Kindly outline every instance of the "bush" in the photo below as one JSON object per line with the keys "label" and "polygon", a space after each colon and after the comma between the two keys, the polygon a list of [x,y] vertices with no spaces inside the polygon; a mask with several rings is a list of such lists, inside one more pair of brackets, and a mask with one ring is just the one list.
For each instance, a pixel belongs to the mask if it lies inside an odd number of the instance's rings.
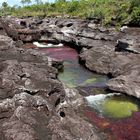
{"label": "bush", "polygon": [[136,25],[140,25],[140,0],[92,0],[73,0],[69,1],[63,0],[56,0],[55,3],[46,3],[44,4],[40,3],[28,6],[20,7],[11,7],[8,5],[3,5],[3,7],[1,7],[0,12],[1,15],[6,14],[4,13],[9,14],[17,16],[53,16],[62,15],[60,16],[68,15],[72,17],[78,17],[82,18],[95,19],[93,18],[99,19],[102,23],[106,24],[110,24],[113,22],[117,25],[122,25],[130,22],[131,23]]}
{"label": "bush", "polygon": [[70,13],[75,13],[77,11],[78,13],[79,2],[75,0],[72,0],[68,5],[68,7],[67,12]]}
{"label": "bush", "polygon": [[132,12],[131,15],[131,24],[140,26],[140,8],[139,7],[135,7]]}

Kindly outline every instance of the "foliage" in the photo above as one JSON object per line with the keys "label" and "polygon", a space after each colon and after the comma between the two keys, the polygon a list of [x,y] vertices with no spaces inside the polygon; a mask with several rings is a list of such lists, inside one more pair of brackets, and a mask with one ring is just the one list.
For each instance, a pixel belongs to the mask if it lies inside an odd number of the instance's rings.
{"label": "foliage", "polygon": [[8,7],[8,3],[7,2],[3,2],[2,5],[3,9],[4,8]]}
{"label": "foliage", "polygon": [[27,4],[31,3],[31,0],[21,0],[21,2],[23,5],[27,3]]}
{"label": "foliage", "polygon": [[5,13],[9,15],[22,16],[65,16],[85,18],[92,19],[99,19],[102,23],[106,24],[110,24],[114,23],[118,25],[122,25],[128,23],[136,24],[140,24],[140,0],[113,0],[68,0],[70,1],[64,0],[57,0],[53,3],[44,3],[43,4],[41,0],[34,0],[35,4],[29,5],[27,5],[31,3],[31,0],[20,0],[23,5],[22,7],[18,6],[14,6],[10,7],[6,2],[2,4],[1,8],[0,9],[0,14],[4,14]]}
{"label": "foliage", "polygon": [[139,25],[140,27],[140,8],[136,7],[133,9],[132,15],[131,13],[131,24],[135,25]]}
{"label": "foliage", "polygon": [[132,0],[131,3],[130,9],[131,13],[131,23],[135,25],[139,25],[140,27],[140,0]]}

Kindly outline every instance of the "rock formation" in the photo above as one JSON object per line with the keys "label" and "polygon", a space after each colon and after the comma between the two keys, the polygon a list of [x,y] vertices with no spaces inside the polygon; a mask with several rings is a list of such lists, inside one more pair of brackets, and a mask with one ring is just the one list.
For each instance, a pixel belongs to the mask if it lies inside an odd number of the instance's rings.
{"label": "rock formation", "polygon": [[10,38],[6,36],[0,35],[0,121],[1,125],[0,130],[0,139],[3,140],[63,140],[82,139],[99,140],[103,138],[90,123],[84,120],[80,115],[76,114],[76,111],[81,104],[83,103],[83,99],[80,95],[77,90],[70,89],[64,86],[57,78],[58,70],[51,66],[54,64],[53,60],[48,57],[42,53],[32,49],[26,49],[14,47],[16,43]]}
{"label": "rock formation", "polygon": [[[95,128],[76,113],[79,106],[83,103],[83,99],[77,90],[70,89],[64,86],[61,82],[57,80],[57,69],[53,67],[55,64],[55,67],[62,66],[59,62],[55,62],[43,54],[32,49],[16,48],[17,42],[14,41],[6,36],[0,35],[0,99],[0,116],[1,126],[0,131],[1,139],[14,140],[22,140],[26,139],[33,140],[37,139],[42,140],[50,139],[57,140],[87,139],[91,140],[102,139],[106,138],[97,132]],[[127,28],[122,31],[118,32],[113,28],[106,28],[94,23],[92,20],[68,19],[51,18],[39,20],[30,18],[28,19],[24,19],[24,23],[20,18],[18,24],[23,27],[17,28],[17,32],[18,38],[24,42],[32,42],[33,40],[40,41],[49,41],[57,43],[67,43],[72,47],[79,51],[79,61],[83,64],[90,70],[98,73],[110,75],[111,79],[107,83],[108,88],[116,92],[123,93],[140,98],[140,56],[139,51],[140,41],[139,43],[140,32],[140,28]]]}

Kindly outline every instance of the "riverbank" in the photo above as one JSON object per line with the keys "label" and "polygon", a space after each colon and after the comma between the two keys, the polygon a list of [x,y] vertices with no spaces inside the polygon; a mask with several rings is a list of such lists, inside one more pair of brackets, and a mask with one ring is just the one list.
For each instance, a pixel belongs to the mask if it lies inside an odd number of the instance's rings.
{"label": "riverbank", "polygon": [[[116,28],[107,28],[103,27],[98,24],[94,23],[94,20],[83,20],[55,18],[43,19],[34,19],[30,18],[26,19],[16,19],[21,23],[26,23],[19,26],[24,29],[17,29],[19,39],[25,42],[30,42],[37,41],[41,42],[43,41],[48,42],[59,43],[63,43],[68,44],[79,52],[80,59],[80,63],[84,64],[87,68],[95,72],[108,75],[113,79],[109,80],[107,84],[109,89],[116,91],[114,92],[119,92],[134,96],[138,98],[140,97],[139,91],[140,79],[139,70],[140,64],[139,59],[140,61],[140,43],[138,39],[140,35],[140,28],[125,27],[121,28],[119,32],[114,29]],[[29,29],[26,28],[29,27]]]}
{"label": "riverbank", "polygon": [[[79,105],[83,105],[84,101],[83,96],[80,95],[76,89],[71,89],[64,86],[57,78],[58,73],[57,69],[53,67],[54,60],[43,54],[38,52],[35,45],[31,45],[34,49],[29,49],[30,45],[25,50],[23,43],[32,43],[33,41],[44,42],[48,43],[52,42],[56,44],[62,43],[67,44],[79,52],[79,62],[90,70],[95,72],[108,75],[111,79],[107,82],[108,89],[112,90],[117,93],[121,93],[134,96],[139,99],[139,91],[140,79],[139,68],[140,64],[139,43],[139,28],[131,28],[127,27],[123,28],[119,32],[112,28],[105,28],[94,22],[94,20],[81,20],[56,18],[42,19],[37,19],[29,18],[25,19],[9,18],[10,36],[16,41],[14,41],[6,36],[1,36],[1,72],[2,98],[1,102],[2,118],[2,129],[1,133],[3,139],[10,138],[17,140],[24,138],[24,128],[26,124],[28,124],[29,132],[33,133],[27,133],[27,139],[34,139],[36,138],[41,139],[45,138],[50,139],[80,139],[80,138],[93,140],[106,138],[104,133],[98,133],[94,126],[79,116],[78,111]],[[9,129],[15,132],[14,133],[10,133]],[[28,118],[29,121],[24,121]],[[47,124],[43,125],[45,121]],[[5,112],[9,112],[6,115]]]}

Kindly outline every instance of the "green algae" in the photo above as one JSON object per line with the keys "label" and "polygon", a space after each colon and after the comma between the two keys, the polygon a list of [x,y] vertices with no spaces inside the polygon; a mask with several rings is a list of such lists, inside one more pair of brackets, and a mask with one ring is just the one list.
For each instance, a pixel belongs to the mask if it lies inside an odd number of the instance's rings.
{"label": "green algae", "polygon": [[66,65],[70,65],[71,63],[67,61],[64,62],[65,67]]}
{"label": "green algae", "polygon": [[119,119],[126,118],[132,116],[133,112],[135,112],[139,111],[140,106],[140,102],[137,99],[130,96],[123,95],[118,93],[111,93],[107,94],[100,94],[87,96],[86,99],[87,102],[89,107],[93,108],[97,113],[103,117],[113,119]]}
{"label": "green algae", "polygon": [[[73,64],[71,62],[67,61],[65,62],[64,63],[64,71],[60,72],[58,76],[59,80],[66,84],[68,87],[72,87],[73,89],[73,87],[82,86],[91,85],[91,84],[96,82],[97,80],[98,82],[98,78],[94,78],[96,77],[93,75],[91,75],[95,77],[92,78],[90,74],[90,77],[87,73],[83,75],[81,75],[82,72],[83,74],[83,70],[80,74],[80,71],[81,70],[80,68],[78,72],[78,70],[79,66],[78,68],[74,67],[75,68],[71,67]],[[91,78],[88,78],[89,77]]]}
{"label": "green algae", "polygon": [[91,79],[87,79],[84,83],[89,84],[97,80],[95,79],[97,78],[89,78]]}
{"label": "green algae", "polygon": [[133,112],[135,112],[139,110],[139,108],[137,104],[126,97],[127,98],[121,97],[112,97],[114,98],[110,98],[106,100],[105,100],[102,107],[103,107],[103,111],[106,116],[117,119],[122,118],[130,117],[131,116]]}
{"label": "green algae", "polygon": [[80,83],[81,86],[85,85],[90,84],[96,81],[96,78],[90,78],[86,80],[81,84]]}
{"label": "green algae", "polygon": [[106,94],[107,94],[107,93],[104,88],[93,88],[93,90],[92,88],[90,92],[93,93],[91,95]]}
{"label": "green algae", "polygon": [[76,80],[75,82],[76,73],[75,76],[72,72],[66,71],[67,72],[60,73],[58,76],[58,77],[62,82],[67,83],[65,84],[69,87],[75,87],[76,85]]}

